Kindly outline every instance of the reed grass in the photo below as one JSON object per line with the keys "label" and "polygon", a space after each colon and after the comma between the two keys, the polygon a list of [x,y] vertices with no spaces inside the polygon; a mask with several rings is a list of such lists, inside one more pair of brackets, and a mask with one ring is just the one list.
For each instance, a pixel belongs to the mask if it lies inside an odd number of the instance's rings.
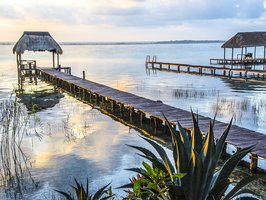
{"label": "reed grass", "polygon": [[24,191],[37,186],[31,175],[30,169],[31,165],[30,157],[25,154],[22,147],[23,140],[25,136],[29,136],[34,132],[39,138],[41,134],[37,134],[37,130],[32,128],[30,122],[30,116],[27,112],[24,106],[18,103],[16,99],[11,101],[11,97],[9,100],[2,101],[0,104],[0,186],[5,189],[5,192],[12,197],[16,196],[23,193]]}

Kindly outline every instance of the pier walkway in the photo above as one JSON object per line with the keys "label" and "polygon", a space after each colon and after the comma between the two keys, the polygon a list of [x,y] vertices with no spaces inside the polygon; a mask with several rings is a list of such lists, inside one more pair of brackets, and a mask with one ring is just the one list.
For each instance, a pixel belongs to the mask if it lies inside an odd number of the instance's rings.
{"label": "pier walkway", "polygon": [[200,65],[195,65],[176,63],[164,62],[160,62],[155,58],[154,58],[150,61],[149,56],[146,60],[145,65],[147,69],[154,69],[164,71],[170,71],[180,73],[187,73],[203,75],[207,75],[218,76],[228,78],[232,78],[236,77],[246,79],[262,80],[265,81],[266,79],[266,70],[262,70],[254,69],[253,70],[251,66],[237,67],[231,67],[233,68],[223,67],[208,66]]}
{"label": "pier walkway", "polygon": [[[61,72],[55,69],[47,68],[37,68],[37,73],[41,78],[43,80],[71,94],[82,101],[101,103],[105,105],[107,110],[111,112],[123,112],[130,120],[137,120],[141,123],[147,121],[156,129],[156,127],[164,127],[166,130],[165,121],[163,113],[175,129],[178,122],[188,129],[192,129],[192,120],[191,113],[171,106],[126,92],[122,91],[97,83],[76,76]],[[251,163],[251,167],[255,169],[258,167],[265,170],[266,166],[266,135],[233,125],[228,136],[226,150],[229,153],[234,153],[237,149],[247,147],[251,145],[256,145],[250,156],[244,159]],[[228,124],[217,121],[216,120],[214,129],[215,137],[218,139],[227,126]],[[206,133],[208,129],[210,118],[199,115],[198,117],[201,130]]]}

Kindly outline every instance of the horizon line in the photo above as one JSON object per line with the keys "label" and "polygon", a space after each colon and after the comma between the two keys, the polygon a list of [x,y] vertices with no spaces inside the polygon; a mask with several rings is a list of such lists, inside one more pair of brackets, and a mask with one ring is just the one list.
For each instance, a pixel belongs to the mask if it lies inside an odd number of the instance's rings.
{"label": "horizon line", "polygon": [[[89,42],[73,41],[61,42],[57,42],[61,45],[116,45],[139,44],[177,44],[188,43],[186,44],[193,43],[221,43],[226,41],[224,40],[163,40],[159,41],[117,41],[103,42],[105,41]],[[0,40],[0,45],[11,45],[16,43],[17,42],[5,41],[1,42]]]}

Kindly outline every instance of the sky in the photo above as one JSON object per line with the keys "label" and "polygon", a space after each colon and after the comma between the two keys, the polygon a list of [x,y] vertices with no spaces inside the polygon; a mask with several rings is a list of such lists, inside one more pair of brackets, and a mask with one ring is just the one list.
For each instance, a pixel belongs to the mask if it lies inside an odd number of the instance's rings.
{"label": "sky", "polygon": [[266,0],[41,0],[0,0],[0,42],[17,41],[24,31],[49,31],[54,38],[60,42],[91,42],[146,41],[193,40],[225,40],[231,37],[237,32],[260,31],[265,31],[266,25]]}

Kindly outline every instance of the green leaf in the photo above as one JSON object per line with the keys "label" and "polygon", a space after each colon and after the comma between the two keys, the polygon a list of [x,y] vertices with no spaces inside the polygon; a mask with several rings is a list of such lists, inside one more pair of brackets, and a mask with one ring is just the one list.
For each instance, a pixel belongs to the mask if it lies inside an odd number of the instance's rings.
{"label": "green leaf", "polygon": [[182,178],[186,176],[188,174],[184,173],[177,173],[179,174],[175,173],[173,174],[175,178]]}
{"label": "green leaf", "polygon": [[125,169],[127,170],[135,172],[142,175],[147,179],[151,181],[153,181],[153,180],[147,172],[148,171],[146,171],[141,168],[128,168],[130,169]]}
{"label": "green leaf", "polygon": [[216,144],[215,154],[216,155],[212,156],[212,161],[211,166],[208,170],[208,176],[205,182],[206,182],[205,188],[204,191],[203,196],[206,196],[210,191],[210,190],[213,186],[213,184],[217,181],[214,181],[218,178],[218,174],[215,174],[215,170],[217,166],[219,160],[221,156],[225,143],[227,137],[232,124],[232,118],[231,120],[227,127],[220,138]]}
{"label": "green leaf", "polygon": [[194,155],[195,157],[193,158],[194,166],[193,173],[191,175],[192,184],[192,188],[190,188],[191,194],[192,195],[194,200],[198,200],[199,198],[199,196],[202,190],[201,191],[202,181],[202,177],[205,175],[202,173],[203,165],[200,154],[199,154],[195,151],[194,150]]}
{"label": "green leaf", "polygon": [[98,190],[93,197],[92,200],[99,200],[103,195],[106,191],[107,187],[111,184],[110,183],[106,185]]}
{"label": "green leaf", "polygon": [[56,190],[54,190],[64,196],[67,200],[75,200],[71,197],[72,196],[62,191]]}
{"label": "green leaf", "polygon": [[231,183],[230,179],[227,178],[220,181],[220,182],[216,184],[214,188],[208,193],[208,200],[210,197],[210,199],[214,198],[215,199],[221,199],[221,198],[224,194],[228,187]]}
{"label": "green leaf", "polygon": [[234,198],[240,190],[248,184],[255,180],[257,180],[257,179],[266,177],[266,174],[257,174],[255,175],[249,176],[242,179],[229,193],[225,196],[224,200],[228,200]]}
{"label": "green leaf", "polygon": [[204,174],[202,177],[202,181],[200,191],[198,195],[201,197],[204,196],[206,196],[205,191],[208,192],[210,189],[210,181],[209,177],[212,177],[214,172],[212,169],[213,161],[215,158],[215,153],[216,149],[215,145],[213,127],[212,123],[210,120],[208,132],[207,133],[206,138],[204,141],[203,148],[201,154],[201,158],[203,162],[203,166],[202,173]]}
{"label": "green leaf", "polygon": [[[181,131],[183,130],[184,130],[180,124],[178,123],[179,128],[180,132],[176,132],[175,130],[170,129],[170,131],[172,138],[173,148],[173,152],[175,163],[177,173],[186,173],[189,162],[188,151],[187,153],[185,145],[182,141],[182,135]],[[171,124],[167,125],[170,126],[170,125]],[[189,153],[190,155],[192,154],[190,153]],[[190,142],[189,140],[188,142]]]}
{"label": "green leaf", "polygon": [[154,173],[152,167],[145,162],[142,162],[142,164],[146,170],[148,175],[152,177]]}
{"label": "green leaf", "polygon": [[199,126],[198,121],[196,119],[194,114],[192,110],[191,109],[193,123],[192,136],[192,142],[193,148],[199,155],[201,152],[203,147],[203,143],[202,143],[203,141],[201,132]]}
{"label": "green leaf", "polygon": [[166,168],[168,173],[171,178],[172,182],[173,180],[172,174],[175,172],[171,162],[170,161],[164,149],[159,145],[153,141],[149,139],[142,137],[142,138],[152,145],[157,152],[160,156],[164,163],[165,168]]}
{"label": "green leaf", "polygon": [[244,156],[245,156],[255,147],[253,146],[245,148],[244,148],[238,151],[234,154],[225,162],[220,171],[217,179],[216,182],[219,182],[224,179],[228,178],[234,169]]}
{"label": "green leaf", "polygon": [[145,148],[136,146],[128,145],[128,146],[136,149],[143,153],[145,155],[138,154],[142,157],[147,159],[153,163],[153,165],[154,165],[158,168],[162,170],[167,173],[167,170],[164,164],[163,165],[163,161],[162,161],[155,156],[152,152]]}

